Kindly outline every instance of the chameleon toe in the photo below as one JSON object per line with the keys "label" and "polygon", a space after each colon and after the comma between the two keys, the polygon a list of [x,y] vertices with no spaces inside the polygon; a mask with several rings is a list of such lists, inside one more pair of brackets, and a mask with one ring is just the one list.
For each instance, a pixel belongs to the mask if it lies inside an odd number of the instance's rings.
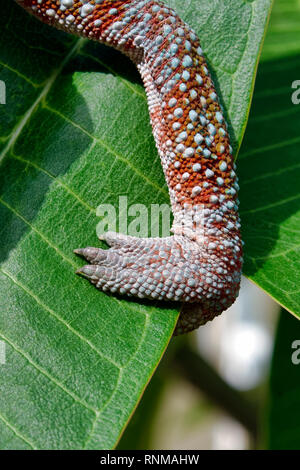
{"label": "chameleon toe", "polygon": [[82,248],[73,250],[75,254],[79,255],[79,256],[83,257],[92,264],[96,264],[106,259],[107,255],[107,250],[103,250],[99,248],[91,247],[85,247],[87,248]]}

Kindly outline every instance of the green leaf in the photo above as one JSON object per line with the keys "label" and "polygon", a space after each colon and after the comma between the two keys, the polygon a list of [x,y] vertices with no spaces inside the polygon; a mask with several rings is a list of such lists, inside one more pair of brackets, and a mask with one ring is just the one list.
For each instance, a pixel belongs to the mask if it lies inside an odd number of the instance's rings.
{"label": "green leaf", "polygon": [[[249,148],[245,161],[261,162],[261,172],[254,182],[257,192],[251,209],[260,195],[261,202],[256,207],[269,206],[267,210],[261,210],[257,213],[256,224],[259,219],[256,235],[253,231],[252,246],[248,244],[248,251],[252,250],[251,258],[246,262],[252,279],[262,287],[291,312],[295,314],[295,318],[283,310],[278,325],[270,379],[268,405],[265,415],[266,447],[270,449],[299,449],[300,391],[300,366],[292,361],[293,353],[298,360],[297,346],[294,342],[300,340],[300,326],[298,319],[300,315],[299,276],[299,249],[300,243],[299,220],[299,180],[300,176],[299,147],[300,105],[292,104],[292,83],[299,79],[300,27],[300,6],[298,0],[276,0],[274,7],[268,32],[262,54],[263,62],[260,67],[254,99],[253,116],[249,122],[249,137],[257,132],[259,124],[266,132],[263,153],[255,152],[255,145]],[[253,248],[255,235],[262,248]],[[262,139],[261,131],[258,138]]]}
{"label": "green leaf", "polygon": [[299,450],[300,418],[300,366],[299,362],[300,356],[300,324],[298,320],[282,309],[282,311],[278,327],[274,353],[273,357],[269,391],[270,391],[266,416],[266,444],[268,449],[295,449]]}
{"label": "green leaf", "polygon": [[292,88],[292,83],[299,78],[300,28],[300,3],[296,0],[277,0],[274,6],[259,68],[251,112],[238,163],[238,171],[241,183],[240,195],[243,236],[245,243],[245,258],[244,273],[289,311],[300,317],[299,264],[300,233],[299,228],[300,208],[299,204],[300,198],[299,186],[300,176],[299,151],[300,106],[292,103],[292,94],[297,90]]}
{"label": "green leaf", "polygon": [[[7,83],[7,105],[0,108],[1,214],[1,292],[0,339],[6,343],[6,364],[0,366],[0,448],[50,449],[107,448],[114,447],[166,347],[177,319],[178,312],[166,305],[108,297],[73,274],[80,261],[71,253],[74,247],[98,244],[95,229],[98,220],[95,210],[99,204],[108,203],[118,207],[119,195],[128,196],[128,204],[141,203],[146,205],[170,202],[153,139],[143,87],[135,69],[126,58],[109,48],[72,37],[46,27],[6,0],[0,0],[2,14],[0,18],[0,78]],[[271,4],[270,0],[245,1],[177,0],[169,2],[199,34],[230,122],[233,140],[236,149],[240,144],[247,117],[258,56]]]}

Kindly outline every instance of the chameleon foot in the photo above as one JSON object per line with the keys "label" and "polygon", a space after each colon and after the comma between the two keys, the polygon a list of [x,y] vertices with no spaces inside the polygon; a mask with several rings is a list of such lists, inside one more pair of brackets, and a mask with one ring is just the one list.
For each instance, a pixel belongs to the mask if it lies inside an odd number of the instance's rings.
{"label": "chameleon foot", "polygon": [[210,320],[231,305],[237,296],[240,278],[240,271],[224,261],[224,253],[216,246],[212,249],[208,245],[197,242],[184,235],[176,235],[164,238],[140,238],[109,232],[102,237],[112,248],[105,250],[93,247],[76,249],[75,253],[85,258],[90,264],[82,267],[76,272],[91,281],[98,289],[108,292],[143,298],[184,302],[184,306],[176,329],[175,334],[183,333],[194,329]]}

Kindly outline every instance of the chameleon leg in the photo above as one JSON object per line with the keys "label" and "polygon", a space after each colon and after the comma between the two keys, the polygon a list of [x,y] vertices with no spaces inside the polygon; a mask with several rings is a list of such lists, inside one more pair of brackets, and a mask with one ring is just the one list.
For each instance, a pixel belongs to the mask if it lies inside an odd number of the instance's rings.
{"label": "chameleon leg", "polygon": [[[174,216],[173,237],[142,239],[109,233],[103,237],[111,247],[108,251],[90,247],[75,251],[91,263],[78,270],[101,290],[143,298],[180,301],[185,304],[177,328],[176,333],[190,331],[229,307],[238,295],[243,260],[237,197],[238,185],[230,140],[222,108],[197,35],[174,11],[161,1],[150,0],[16,0],[19,4],[45,23],[74,34],[110,45],[125,53],[136,64],[145,85],[154,137],[168,187]],[[204,220],[203,231],[199,232],[198,221]]]}

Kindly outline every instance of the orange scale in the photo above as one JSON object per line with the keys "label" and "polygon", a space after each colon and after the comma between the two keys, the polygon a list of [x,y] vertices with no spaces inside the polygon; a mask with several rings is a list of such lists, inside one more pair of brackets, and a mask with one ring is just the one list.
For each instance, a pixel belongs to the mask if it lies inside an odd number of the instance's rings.
{"label": "orange scale", "polygon": [[[210,99],[212,98],[208,98],[209,106],[209,111],[213,113],[214,113],[214,112],[218,107],[215,102]],[[215,118],[215,122],[219,124],[219,123]]]}

